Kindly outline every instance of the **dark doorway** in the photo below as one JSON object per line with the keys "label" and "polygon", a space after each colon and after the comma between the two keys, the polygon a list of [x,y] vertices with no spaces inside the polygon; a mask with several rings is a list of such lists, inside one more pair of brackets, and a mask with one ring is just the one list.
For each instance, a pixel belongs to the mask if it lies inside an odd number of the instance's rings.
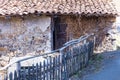
{"label": "dark doorway", "polygon": [[61,18],[60,17],[56,17],[52,20],[54,21],[54,25],[53,38],[53,48],[54,50],[62,47],[63,45],[66,41],[66,36],[67,36],[66,32],[67,24],[66,24],[62,22],[61,23]]}

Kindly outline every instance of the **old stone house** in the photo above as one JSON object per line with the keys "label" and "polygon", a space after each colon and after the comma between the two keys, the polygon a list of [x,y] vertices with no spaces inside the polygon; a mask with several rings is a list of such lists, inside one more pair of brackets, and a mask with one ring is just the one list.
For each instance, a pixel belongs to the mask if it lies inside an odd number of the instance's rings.
{"label": "old stone house", "polygon": [[101,45],[104,40],[107,33],[108,29],[113,27],[115,26],[114,22],[115,22],[116,17],[115,17],[117,13],[115,8],[113,4],[110,0],[3,0],[1,1],[0,2],[0,61],[0,66],[4,67],[4,63],[8,62],[11,57],[15,56],[32,55],[36,55],[44,52],[48,52],[52,50],[60,48],[66,42],[73,39],[78,38],[82,35],[92,33],[94,32],[96,36],[96,45]]}

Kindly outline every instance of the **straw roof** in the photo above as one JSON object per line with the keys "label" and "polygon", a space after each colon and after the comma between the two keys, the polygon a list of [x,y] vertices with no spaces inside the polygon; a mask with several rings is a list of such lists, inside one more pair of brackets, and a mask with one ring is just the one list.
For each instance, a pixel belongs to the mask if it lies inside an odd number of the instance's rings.
{"label": "straw roof", "polygon": [[105,0],[0,0],[0,14],[3,15],[15,15],[32,14],[36,13],[45,14],[47,13],[52,14],[74,14],[72,15],[76,14],[83,15],[81,14],[88,15],[116,15],[116,13],[117,13],[114,5],[111,1]]}

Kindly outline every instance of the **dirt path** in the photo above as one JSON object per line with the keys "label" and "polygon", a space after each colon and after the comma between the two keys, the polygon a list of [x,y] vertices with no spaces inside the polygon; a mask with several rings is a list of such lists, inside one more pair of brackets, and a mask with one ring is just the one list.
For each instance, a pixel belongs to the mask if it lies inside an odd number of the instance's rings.
{"label": "dirt path", "polygon": [[114,52],[109,52],[102,54],[104,58],[102,62],[102,65],[98,71],[94,72],[93,72],[90,74],[84,75],[82,78],[82,79],[79,78],[78,80],[120,80],[120,51],[112,51]]}

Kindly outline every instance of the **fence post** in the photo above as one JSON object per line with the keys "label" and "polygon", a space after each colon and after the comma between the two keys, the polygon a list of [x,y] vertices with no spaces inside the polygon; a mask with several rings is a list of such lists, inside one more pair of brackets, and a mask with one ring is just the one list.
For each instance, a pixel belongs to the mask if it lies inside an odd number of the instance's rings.
{"label": "fence post", "polygon": [[63,59],[62,56],[63,52],[62,54],[62,50],[60,50],[60,80],[62,80],[62,69],[63,65],[62,60]]}
{"label": "fence post", "polygon": [[19,73],[20,75],[21,64],[22,63],[18,62],[16,64],[17,69],[16,67],[17,77],[19,78],[20,77]]}
{"label": "fence post", "polygon": [[86,44],[86,42],[88,41],[84,40],[84,44]]}
{"label": "fence post", "polygon": [[[66,55],[65,52],[63,56],[63,52],[64,48],[60,50],[61,61],[62,67],[61,65],[62,72],[61,76],[61,80],[68,80],[69,79],[68,76],[66,66],[66,60],[65,59]],[[63,73],[64,77],[62,75]],[[63,70],[64,70],[64,71],[63,72]],[[62,77],[63,77],[63,78],[62,79]]]}

